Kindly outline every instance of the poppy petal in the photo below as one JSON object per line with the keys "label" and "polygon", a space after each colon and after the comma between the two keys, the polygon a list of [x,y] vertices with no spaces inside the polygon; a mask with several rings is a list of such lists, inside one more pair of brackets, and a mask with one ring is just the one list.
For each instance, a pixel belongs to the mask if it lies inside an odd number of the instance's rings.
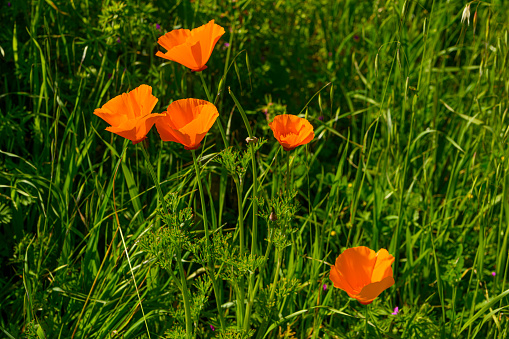
{"label": "poppy petal", "polygon": [[333,287],[339,288],[343,290],[349,294],[354,294],[358,292],[359,291],[354,291],[352,287],[341,273],[337,270],[335,266],[332,266],[331,269],[330,275],[330,279],[333,283]]}
{"label": "poppy petal", "polygon": [[132,141],[136,141],[140,139],[136,136],[136,121],[132,120],[130,120],[125,122],[118,126],[110,126],[105,129],[108,131],[114,133]]}
{"label": "poppy petal", "polygon": [[361,291],[363,287],[370,283],[374,265],[376,261],[376,253],[372,250],[363,246],[352,248],[350,248],[344,251],[337,259],[335,265],[337,269],[345,278],[355,291]]}
{"label": "poppy petal", "polygon": [[192,148],[194,148],[199,145],[208,131],[212,126],[219,115],[215,106],[211,105],[201,105],[197,107],[196,106],[195,111],[199,111],[199,113],[194,120],[179,130],[185,134],[191,136],[191,144],[185,146]]}
{"label": "poppy petal", "polygon": [[146,138],[146,135],[155,122],[162,115],[155,113],[151,113],[158,100],[152,93],[152,88],[147,85],[141,85],[127,93],[122,94],[113,98],[100,108],[94,110],[94,114],[101,118],[111,125],[105,129],[111,132],[117,134],[134,142],[138,142]]}
{"label": "poppy petal", "polygon": [[156,97],[152,95],[152,88],[147,85],[141,85],[128,93],[130,101],[131,106],[133,107],[134,115],[137,117],[143,117],[149,115],[151,113],[158,101]]}
{"label": "poppy petal", "polygon": [[128,120],[128,116],[125,114],[119,114],[119,112],[127,112],[128,110],[126,103],[122,95],[118,95],[110,100],[101,107],[94,110],[94,115],[98,116],[109,124],[113,126],[117,126],[124,122]]}
{"label": "poppy petal", "polygon": [[196,99],[183,99],[172,102],[168,107],[168,111],[164,112],[164,116],[156,122],[156,127],[163,141],[171,141],[181,143],[187,149],[196,149],[212,126],[219,115],[216,107],[208,101]]}
{"label": "poppy petal", "polygon": [[273,121],[269,124],[274,136],[286,151],[292,150],[298,146],[309,143],[314,137],[313,127],[307,120],[294,115],[287,114],[283,114],[275,117]]}
{"label": "poppy petal", "polygon": [[191,144],[191,140],[190,136],[184,134],[178,130],[169,127],[169,125],[166,125],[164,120],[162,119],[156,122],[156,128],[160,136],[163,141],[169,141],[179,143],[185,146]]}
{"label": "poppy petal", "polygon": [[172,31],[162,36],[158,39],[158,43],[168,51],[165,53],[157,52],[156,56],[177,62],[194,71],[200,71],[206,68],[206,65],[217,42],[225,32],[224,28],[214,23],[213,19],[206,24],[192,30],[182,29]]}
{"label": "poppy petal", "polygon": [[389,276],[378,282],[371,283],[365,286],[358,295],[353,297],[362,302],[370,302],[377,298],[382,292],[392,286],[395,282],[392,276]]}
{"label": "poppy petal", "polygon": [[376,282],[380,281],[385,278],[393,275],[392,266],[395,259],[386,249],[380,249],[377,254],[376,261],[371,279],[371,282]]}
{"label": "poppy petal", "polygon": [[177,46],[185,43],[187,39],[191,36],[191,31],[187,29],[178,29],[171,31],[160,37],[159,37],[157,42],[168,51],[172,49],[175,46]]}

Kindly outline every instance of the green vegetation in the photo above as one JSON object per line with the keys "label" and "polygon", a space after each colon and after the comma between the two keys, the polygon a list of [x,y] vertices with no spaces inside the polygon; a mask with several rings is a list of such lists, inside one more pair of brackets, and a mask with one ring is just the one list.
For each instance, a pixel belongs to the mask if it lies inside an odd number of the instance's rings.
{"label": "green vegetation", "polygon": [[[505,338],[509,336],[509,172],[508,130],[509,58],[508,9],[502,1],[471,1],[469,20],[461,21],[467,4],[459,1],[416,1],[288,0],[264,1],[14,0],[0,2],[0,80],[0,225],[0,336],[8,338],[253,338]],[[109,99],[147,83],[159,101],[154,111],[163,112],[171,101],[186,98],[207,99],[206,85],[221,115],[200,148],[192,153],[176,143],[162,143],[154,127],[146,141],[135,145],[105,130],[107,124],[92,113]],[[329,266],[345,248],[363,245],[375,250],[386,248],[396,259],[393,268],[396,283],[367,307],[332,286]],[[177,63],[155,57],[158,36],[177,28],[196,28],[213,19],[226,30],[200,77]],[[306,117],[314,126],[315,140],[290,152],[283,151],[267,125],[275,116],[285,112]],[[225,147],[218,122],[224,127],[230,149]],[[247,144],[246,137],[260,138]]]}

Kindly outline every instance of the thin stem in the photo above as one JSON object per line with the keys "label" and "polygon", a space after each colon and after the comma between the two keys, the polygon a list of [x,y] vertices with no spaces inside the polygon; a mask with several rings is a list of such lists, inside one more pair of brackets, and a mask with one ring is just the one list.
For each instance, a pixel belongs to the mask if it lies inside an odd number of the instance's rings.
{"label": "thin stem", "polygon": [[187,283],[187,281],[183,267],[182,261],[181,252],[177,250],[176,252],[177,256],[178,265],[180,276],[182,287],[183,298],[185,311],[186,329],[186,337],[191,339],[193,331],[193,325],[191,316],[190,301],[189,293]]}
{"label": "thin stem", "polygon": [[[115,191],[114,184],[115,178],[114,176],[112,190],[114,210],[115,214],[115,219],[117,223],[119,234],[120,232],[122,242],[128,263],[136,292],[139,302],[140,307],[149,338],[150,338],[150,334],[146,320],[146,316],[143,307],[141,299],[135,277],[131,263],[129,252],[126,245],[125,240],[122,229],[120,223],[116,207],[116,202]],[[124,143],[124,148],[118,163],[121,163],[127,149],[128,144],[127,139]],[[118,169],[118,165],[115,172],[115,177]]]}
{"label": "thin stem", "polygon": [[[204,225],[205,239],[208,248],[210,245],[210,241],[209,236],[207,215],[206,211],[204,193],[203,187],[201,181],[201,177],[197,159],[196,157],[195,150],[191,150],[192,153],[194,166],[199,189],[203,220]],[[214,273],[214,266],[210,256],[209,255],[207,265],[207,270],[211,279],[213,284],[213,288],[217,306],[219,316],[222,329],[225,330],[226,326],[222,310],[221,309],[221,300],[219,287]]]}
{"label": "thin stem", "polygon": [[[206,94],[207,100],[211,103],[213,103],[213,98],[211,95],[207,85],[202,71],[196,73],[200,74],[199,75],[201,79],[202,83],[202,85]],[[224,130],[222,124],[220,116],[216,121],[218,127],[223,140],[223,142],[226,148],[229,147],[229,144]]]}
{"label": "thin stem", "polygon": [[[241,261],[244,256],[244,243],[245,239],[244,230],[244,218],[242,200],[242,193],[243,189],[242,182],[235,181],[237,191],[238,209],[238,222],[240,242],[240,255]],[[238,325],[240,329],[243,322],[242,318],[244,311],[244,301],[245,297],[244,290],[244,277],[242,276],[239,283],[239,291],[237,303],[238,311],[237,310],[238,318]]]}
{"label": "thin stem", "polygon": [[[249,142],[249,147],[251,152],[252,176],[253,180],[252,203],[253,208],[252,213],[253,217],[252,226],[251,254],[255,255],[257,252],[257,233],[258,229],[257,225],[258,217],[258,181],[256,161],[256,155],[253,142]],[[244,319],[244,328],[246,331],[249,327],[250,313],[253,300],[256,293],[258,283],[254,285],[254,273],[251,273],[249,280],[249,287],[248,292],[249,300]],[[253,140],[254,136],[246,114],[242,107],[229,87],[229,92],[237,107],[243,119],[246,129],[251,140]],[[270,249],[270,242],[269,247]]]}
{"label": "thin stem", "polygon": [[[150,161],[150,158],[147,152],[143,146],[139,148],[141,148],[143,153],[145,157],[146,163],[153,180],[156,187],[156,189],[158,193],[158,197],[163,207],[164,212],[162,216],[166,219],[169,211],[167,207],[165,199],[163,194],[158,180],[153,167]],[[164,221],[169,225],[168,221],[167,220]]]}
{"label": "thin stem", "polygon": [[[98,278],[109,254],[113,243],[120,228],[120,224],[121,223],[117,222],[117,228],[110,243],[94,280],[91,288],[88,294],[83,307],[78,317],[78,320],[72,334],[71,339],[73,339],[78,327],[84,311],[85,311],[87,305],[96,284]],[[114,211],[118,221],[118,216],[116,207],[115,190],[115,185],[114,185],[116,178],[117,173],[123,157],[129,145],[129,141],[126,139],[123,146],[123,150],[117,163],[115,169],[112,182],[112,188]],[[150,337],[150,334],[148,330],[148,326],[146,325],[147,331]],[[144,323],[146,324],[146,319]]]}
{"label": "thin stem", "polygon": [[365,339],[369,338],[368,337],[368,311],[369,305],[370,304],[366,305],[365,310]]}
{"label": "thin stem", "polygon": [[[246,332],[249,328],[249,322],[251,311],[258,288],[261,281],[262,276],[259,272],[257,280],[255,285],[251,280],[250,283],[248,295],[249,299],[247,304],[246,309],[244,320],[244,329]],[[269,243],[267,247],[263,258],[263,262],[266,263],[269,254],[272,247],[272,242],[274,233],[273,229],[271,233],[269,229],[270,236],[269,239]],[[254,274],[251,274],[252,280],[254,280]]]}
{"label": "thin stem", "polygon": [[205,204],[204,192],[203,187],[201,182],[201,178],[200,171],[198,166],[198,162],[196,157],[195,150],[192,150],[193,161],[197,180],[199,189],[202,212],[204,228],[206,240],[208,243],[209,239],[208,226],[208,222]]}
{"label": "thin stem", "polygon": [[[181,256],[181,252],[177,250],[177,255],[178,265],[180,277],[180,282],[170,269],[166,270],[169,272],[171,278],[182,291],[185,311],[186,327],[186,337],[191,339],[193,330],[189,298],[189,292],[186,278],[182,263]],[[143,155],[144,154],[147,166],[154,182],[158,193],[158,197],[163,207],[163,212],[162,214],[166,224],[171,225],[168,219],[169,212],[161,188],[148,154],[144,147],[141,147]]]}
{"label": "thin stem", "polygon": [[[268,302],[266,303],[269,307],[274,299],[275,295],[276,286],[278,281],[279,275],[279,271],[281,266],[282,256],[282,250],[280,249],[276,249],[276,254],[275,258],[277,261],[275,273]],[[257,339],[261,337],[264,333],[268,325],[268,319],[266,319],[263,323],[261,327],[261,331],[259,331],[257,335]]]}
{"label": "thin stem", "polygon": [[199,74],[202,84],[203,87],[206,94],[207,100],[212,103],[213,103],[213,99],[211,95],[202,72],[201,70],[200,72],[196,72]]}
{"label": "thin stem", "polygon": [[289,179],[291,174],[290,169],[290,151],[287,151],[287,171],[286,182],[286,186],[288,194],[290,194],[291,187],[290,186],[290,181]]}
{"label": "thin stem", "polygon": [[277,261],[274,279],[273,280],[273,284],[272,286],[268,304],[270,304],[274,298],[275,291],[279,276],[279,272],[281,265],[282,250],[280,249],[276,249],[276,255]]}

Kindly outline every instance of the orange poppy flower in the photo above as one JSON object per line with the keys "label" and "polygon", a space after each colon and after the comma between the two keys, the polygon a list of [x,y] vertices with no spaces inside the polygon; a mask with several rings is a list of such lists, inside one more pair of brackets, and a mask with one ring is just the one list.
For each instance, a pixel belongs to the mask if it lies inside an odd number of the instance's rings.
{"label": "orange poppy flower", "polygon": [[192,30],[184,29],[173,30],[158,38],[158,43],[167,50],[166,54],[159,51],[155,55],[163,58],[177,62],[189,68],[193,71],[201,71],[207,68],[206,64],[217,42],[225,32],[224,28],[214,23],[214,19],[206,24]]}
{"label": "orange poppy flower", "polygon": [[275,117],[273,121],[269,125],[272,130],[274,135],[285,151],[289,151],[292,150],[298,146],[306,144],[313,140],[314,136],[313,126],[306,119],[293,115],[283,114]]}
{"label": "orange poppy flower", "polygon": [[366,305],[371,303],[381,293],[395,283],[391,266],[395,259],[387,250],[381,249],[376,253],[372,250],[363,246],[348,249],[338,256],[334,266],[331,266],[330,279],[333,282],[334,286],[343,290],[351,297],[356,299],[362,304]]}
{"label": "orange poppy flower", "polygon": [[106,130],[130,140],[135,144],[145,139],[146,135],[154,124],[156,120],[163,115],[151,112],[159,99],[152,95],[152,90],[151,86],[145,85],[140,86],[129,92],[117,96],[110,100],[100,108],[94,109],[94,114],[98,116],[111,125]]}
{"label": "orange poppy flower", "polygon": [[168,107],[167,111],[163,112],[163,116],[156,122],[156,128],[162,140],[176,142],[184,145],[186,150],[191,150],[199,148],[201,142],[214,123],[219,114],[215,105],[205,100],[193,99],[183,99],[172,102]]}

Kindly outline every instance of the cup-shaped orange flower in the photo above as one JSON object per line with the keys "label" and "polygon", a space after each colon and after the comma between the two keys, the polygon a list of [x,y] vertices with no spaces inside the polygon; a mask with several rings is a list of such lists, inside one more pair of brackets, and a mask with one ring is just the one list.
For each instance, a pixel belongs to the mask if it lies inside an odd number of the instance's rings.
{"label": "cup-shaped orange flower", "polygon": [[168,107],[167,111],[163,112],[163,116],[156,121],[156,128],[162,140],[176,142],[184,145],[185,149],[190,150],[199,148],[201,142],[214,123],[219,115],[216,106],[209,102],[204,100],[190,98],[174,101]]}
{"label": "cup-shaped orange flower", "polygon": [[109,131],[130,140],[135,144],[145,139],[147,134],[157,119],[163,115],[151,112],[159,99],[152,95],[152,90],[151,86],[145,85],[141,85],[127,93],[119,95],[110,100],[100,108],[95,109],[94,113],[112,126],[105,128]]}
{"label": "cup-shaped orange flower", "polygon": [[214,23],[214,19],[206,24],[192,30],[184,29],[178,29],[167,33],[158,39],[158,43],[167,50],[166,54],[159,51],[155,55],[179,63],[193,71],[201,71],[208,67],[206,65],[217,42],[225,32],[224,28]]}
{"label": "cup-shaped orange flower", "polygon": [[285,151],[289,151],[294,149],[298,146],[306,144],[313,140],[314,134],[313,126],[306,119],[293,115],[287,114],[283,114],[275,117],[273,121],[269,125],[272,130],[274,135]]}
{"label": "cup-shaped orange flower", "polygon": [[393,278],[392,264],[395,259],[387,250],[381,249],[377,252],[363,246],[348,249],[338,256],[334,266],[331,266],[330,279],[333,282],[334,286],[343,290],[351,297],[357,299],[360,303],[365,305],[369,304],[376,298],[386,289],[392,286],[395,282]]}

